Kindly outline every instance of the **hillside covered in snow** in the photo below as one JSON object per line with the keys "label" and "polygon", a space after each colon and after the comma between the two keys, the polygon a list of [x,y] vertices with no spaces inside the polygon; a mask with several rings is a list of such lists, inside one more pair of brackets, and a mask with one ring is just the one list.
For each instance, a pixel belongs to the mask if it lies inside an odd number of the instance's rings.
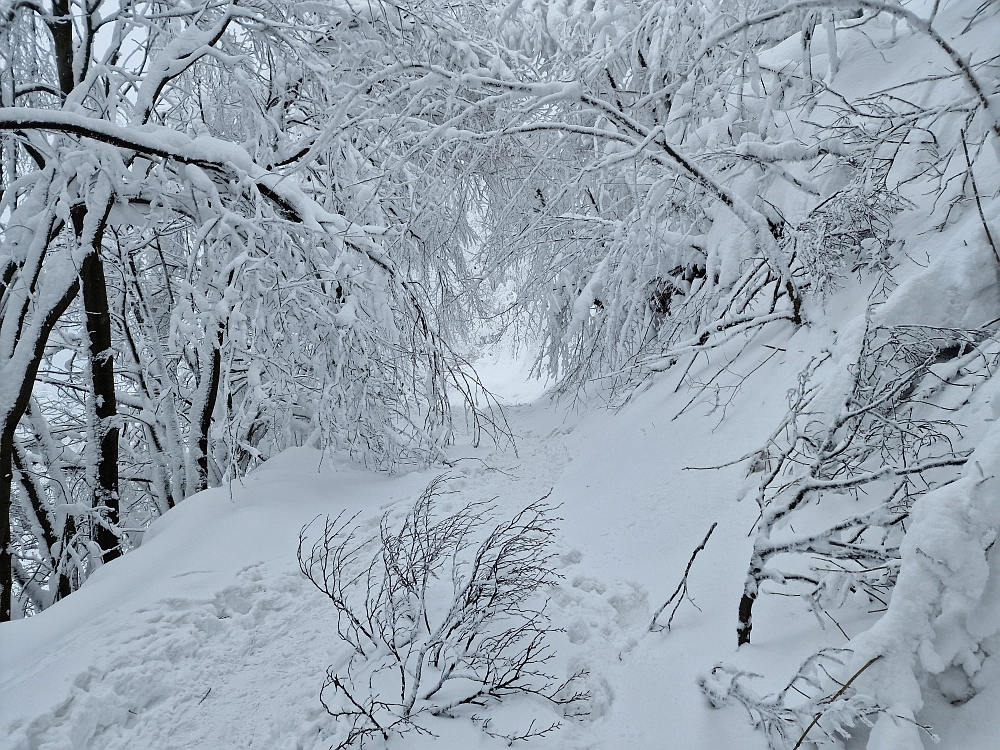
{"label": "hillside covered in snow", "polygon": [[1000,21],[994,0],[775,0],[438,2],[0,2],[0,223],[0,594],[0,750],[425,748],[987,750],[1000,746]]}

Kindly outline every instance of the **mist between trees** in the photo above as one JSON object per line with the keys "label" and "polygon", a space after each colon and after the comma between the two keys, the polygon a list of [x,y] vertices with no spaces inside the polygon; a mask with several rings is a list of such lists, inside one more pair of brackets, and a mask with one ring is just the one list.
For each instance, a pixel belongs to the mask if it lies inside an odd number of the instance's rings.
{"label": "mist between trees", "polygon": [[[962,21],[942,20],[949,4],[862,0],[635,2],[379,2],[3,0],[0,4],[0,515],[0,621],[34,614],[77,589],[95,568],[135,547],[149,522],[199,490],[240,477],[287,446],[348,452],[376,470],[435,463],[460,428],[501,444],[513,442],[501,411],[467,362],[479,327],[538,344],[536,366],[566,396],[596,386],[617,404],[658,374],[710,358],[718,374],[772,330],[810,325],[810,314],[832,291],[856,284],[874,306],[849,358],[820,357],[802,375],[786,419],[747,467],[761,477],[754,553],[733,634],[749,642],[754,602],[768,584],[793,589],[822,618],[851,592],[884,604],[906,560],[907,520],[916,499],[955,481],[973,452],[954,416],[926,412],[988,382],[997,364],[997,319],[931,326],[877,319],[905,250],[892,222],[920,206],[941,231],[971,216],[986,275],[997,273],[996,174],[1000,140],[997,57],[962,40],[998,23],[996,3],[966,4]],[[876,48],[905,39],[940,71],[858,94],[837,84],[840,66],[862,46]],[[779,531],[801,508],[861,492],[875,502],[831,525],[786,538]],[[731,671],[704,683],[714,702],[741,701],[762,717],[776,743],[790,737],[780,705],[759,702]],[[879,713],[876,699],[837,706],[839,722]],[[823,570],[777,566],[798,556],[823,560]],[[712,389],[712,380],[686,383],[696,397]],[[778,49],[793,52],[794,65],[773,64]]]}

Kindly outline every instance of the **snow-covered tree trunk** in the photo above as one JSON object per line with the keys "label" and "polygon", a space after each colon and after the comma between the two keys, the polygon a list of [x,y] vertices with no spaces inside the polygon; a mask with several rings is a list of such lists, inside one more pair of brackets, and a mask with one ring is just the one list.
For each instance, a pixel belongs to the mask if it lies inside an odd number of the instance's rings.
{"label": "snow-covered tree trunk", "polygon": [[[41,257],[36,257],[35,267],[7,269],[0,295],[6,302],[0,322],[0,381],[4,384],[0,391],[0,511],[3,515],[0,534],[0,621],[10,620],[12,612],[12,595],[15,566],[10,523],[16,432],[19,423],[28,408],[36,375],[41,364],[48,335],[79,292],[79,277],[66,267],[65,256],[62,268],[54,268],[40,280],[44,283],[27,286],[24,277],[26,272],[38,280]],[[44,239],[53,224],[49,221],[39,228]],[[36,241],[31,244],[37,247],[45,243]]]}
{"label": "snow-covered tree trunk", "polygon": [[[87,336],[88,366],[91,383],[92,413],[89,420],[88,452],[92,457],[92,490],[91,507],[104,509],[95,534],[95,540],[102,551],[102,558],[105,563],[120,555],[120,542],[113,527],[119,523],[119,493],[117,404],[111,320],[104,266],[101,257],[103,237],[111,207],[110,190],[104,205],[95,207],[98,212],[97,226],[80,268],[81,290]],[[75,229],[80,233],[85,225],[82,207],[72,209]]]}

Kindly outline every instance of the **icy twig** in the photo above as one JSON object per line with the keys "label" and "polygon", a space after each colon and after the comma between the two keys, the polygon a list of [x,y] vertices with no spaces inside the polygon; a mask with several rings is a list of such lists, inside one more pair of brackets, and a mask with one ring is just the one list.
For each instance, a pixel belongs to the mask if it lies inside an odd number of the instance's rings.
{"label": "icy twig", "polygon": [[[828,699],[821,701],[821,703],[832,704],[846,692],[857,678],[873,664],[883,656],[881,654],[872,658],[848,679],[841,688],[841,689]],[[805,740],[808,734],[819,721],[825,712],[820,710],[813,719],[799,738],[792,750],[797,750]]]}

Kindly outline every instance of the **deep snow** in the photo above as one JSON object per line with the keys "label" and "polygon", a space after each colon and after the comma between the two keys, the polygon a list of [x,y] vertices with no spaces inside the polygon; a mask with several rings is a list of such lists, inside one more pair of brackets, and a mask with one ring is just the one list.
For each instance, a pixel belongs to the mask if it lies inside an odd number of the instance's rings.
{"label": "deep snow", "polygon": [[[834,627],[820,632],[812,616],[777,596],[761,600],[753,644],[735,653],[735,613],[748,557],[756,507],[737,500],[745,477],[739,464],[714,471],[692,469],[731,461],[760,443],[786,407],[780,382],[790,383],[810,350],[824,335],[787,329],[771,343],[782,350],[751,377],[769,385],[734,401],[722,422],[709,395],[675,418],[691,397],[667,375],[619,411],[595,408],[580,412],[544,399],[507,407],[519,454],[457,445],[451,453],[451,503],[493,498],[512,513],[550,490],[562,517],[558,559],[563,581],[551,594],[553,619],[566,632],[554,636],[561,668],[589,670],[590,716],[566,720],[558,733],[531,743],[540,748],[757,748],[765,745],[739,710],[712,710],[694,681],[722,660],[785,680],[802,658],[822,644],[842,645],[844,639]],[[389,508],[404,511],[440,468],[397,476],[375,475],[308,449],[293,449],[266,463],[242,482],[196,495],[153,524],[141,548],[99,570],[80,591],[37,616],[3,626],[0,747],[16,750],[51,748],[327,748],[338,735],[316,697],[327,666],[344,662],[346,650],[337,639],[332,607],[300,574],[294,561],[298,529],[319,514],[358,511],[372,524]],[[943,750],[987,750],[1000,731],[997,713],[988,708],[995,686],[962,707],[938,716]],[[695,605],[683,603],[671,632],[646,632],[652,613],[674,588],[693,548],[715,520],[720,524],[693,568],[689,586]],[[464,720],[435,720],[438,741],[410,735],[389,747],[503,747]],[[482,369],[507,400],[525,400],[539,384],[521,385],[518,364],[498,357]]]}
{"label": "deep snow", "polygon": [[[343,658],[330,604],[299,574],[294,557],[299,528],[318,514],[361,511],[365,519],[377,520],[388,507],[406,508],[438,469],[393,477],[371,474],[307,449],[294,449],[265,464],[240,484],[205,492],[180,505],[153,525],[139,550],[97,572],[80,592],[36,617],[6,625],[3,641],[2,723],[9,748],[323,747],[330,728],[316,697],[327,665]],[[537,745],[568,747],[643,747],[669,737],[672,747],[754,747],[754,742],[737,713],[710,711],[694,684],[696,675],[733,650],[733,604],[741,586],[752,512],[735,504],[725,473],[681,472],[682,466],[732,458],[733,440],[759,438],[759,431],[732,427],[723,439],[692,440],[690,425],[703,422],[696,413],[671,423],[669,411],[683,405],[666,381],[618,415],[603,411],[581,417],[548,402],[508,407],[508,417],[518,437],[518,454],[459,446],[452,452],[454,503],[496,497],[505,511],[517,510],[550,490],[563,518],[559,561],[563,582],[552,594],[560,658],[573,668],[589,668],[590,718],[565,722],[561,732]],[[685,604],[670,635],[645,632],[654,608],[674,586],[690,551],[714,519],[721,524],[693,571],[691,590],[702,613]],[[441,725],[442,738],[458,740],[497,744],[453,721]],[[525,394],[524,386],[499,383],[500,395]],[[502,361],[482,371],[503,378]]]}

